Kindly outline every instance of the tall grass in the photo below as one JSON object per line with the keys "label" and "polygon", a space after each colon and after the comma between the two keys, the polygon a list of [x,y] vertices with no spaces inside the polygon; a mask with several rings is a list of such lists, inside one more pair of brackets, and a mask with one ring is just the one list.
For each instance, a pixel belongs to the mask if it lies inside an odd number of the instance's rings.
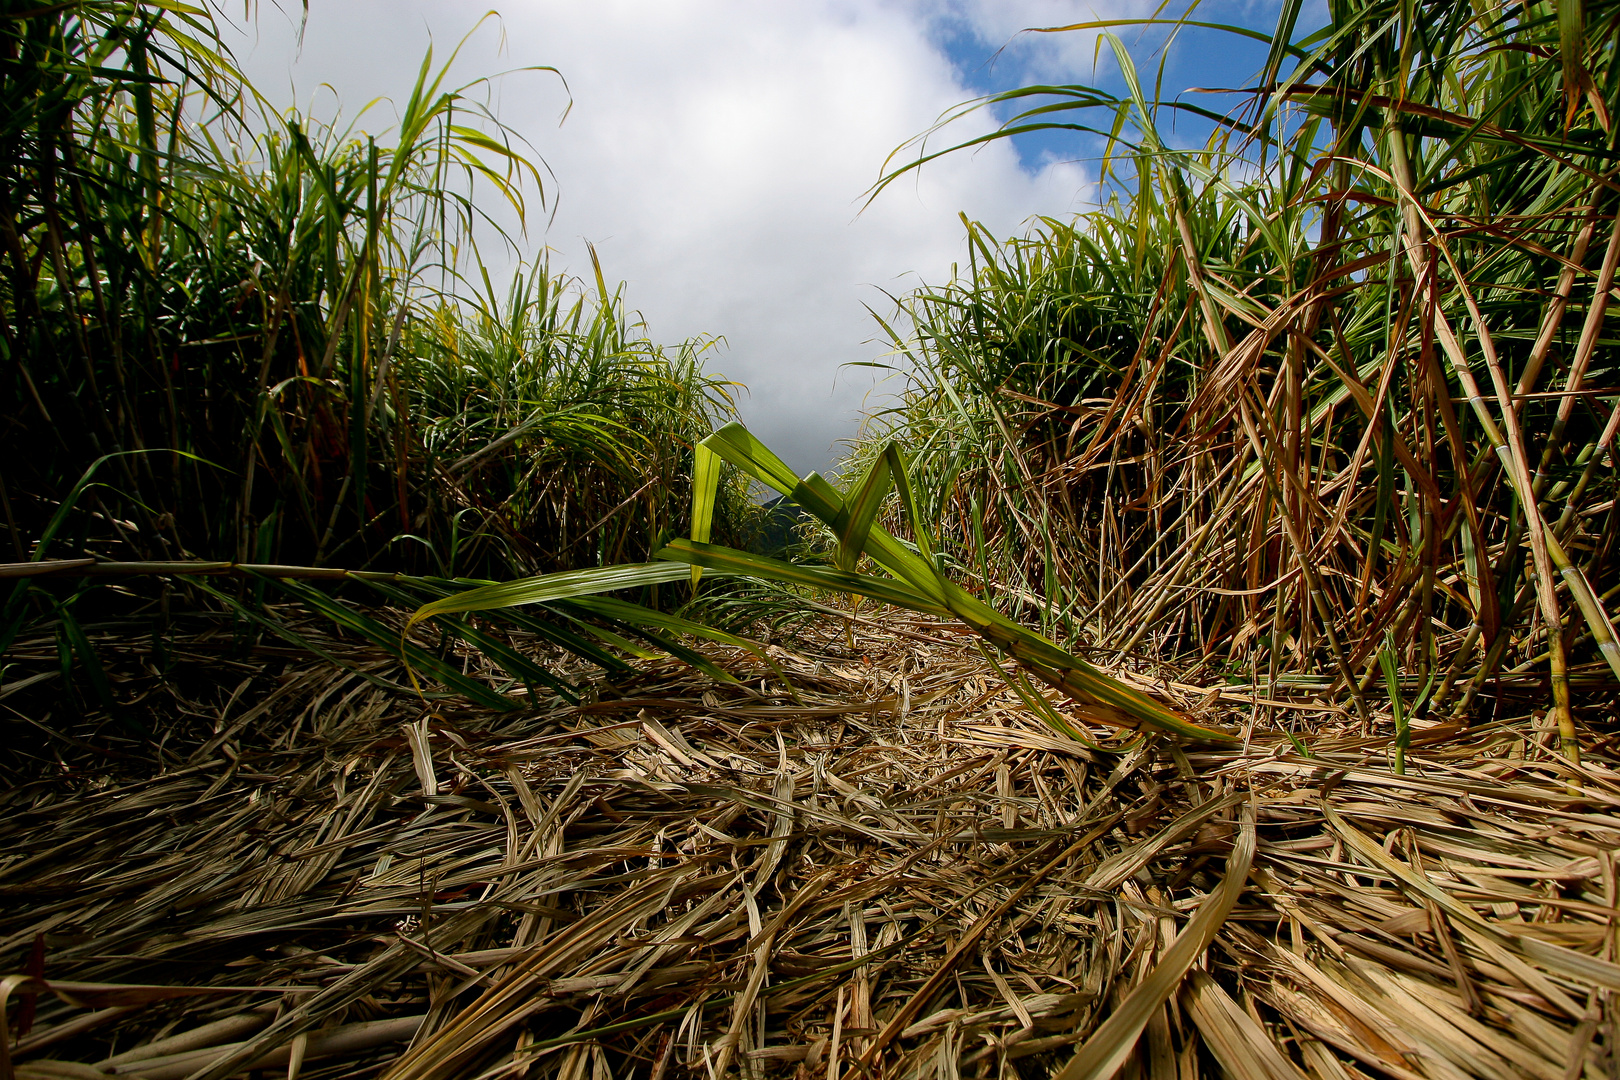
{"label": "tall grass", "polygon": [[[644,560],[668,538],[686,529],[692,446],[733,414],[729,384],[705,371],[704,361],[711,342],[697,338],[672,347],[657,346],[626,310],[622,290],[610,292],[599,270],[589,294],[538,265],[516,275],[505,297],[486,296],[476,309],[448,301],[412,328],[409,357],[401,366],[410,412],[419,418],[418,455],[406,469],[432,468],[440,476],[411,525],[462,519],[457,564],[518,566],[532,573]],[[721,521],[729,537],[742,539],[751,510],[739,482],[722,491]]]}
{"label": "tall grass", "polygon": [[1324,679],[1362,711],[1386,638],[1417,686],[1435,680],[1430,706],[1463,710],[1483,686],[1508,672],[1541,673],[1567,751],[1574,753],[1570,673],[1620,671],[1606,603],[1615,575],[1615,346],[1605,319],[1620,242],[1616,194],[1614,4],[1402,4],[1333,0],[1330,25],[1302,34],[1287,4],[1247,101],[1200,150],[1173,149],[1159,133],[1174,105],[1148,100],[1125,45],[1104,31],[1128,91],[1118,98],[1087,86],[1033,86],[979,102],[1018,110],[994,137],[1053,127],[1104,142],[1105,205],[1076,222],[1041,220],[1027,236],[998,244],[971,226],[972,264],[958,280],[912,295],[890,327],[910,383],[887,428],[912,453],[919,486],[935,501],[943,545],[995,592],[1032,606],[1052,627],[1106,648],[1201,660],[1221,674]]}
{"label": "tall grass", "polygon": [[[403,659],[407,668],[491,709],[514,708],[517,682],[575,697],[573,682],[510,647],[501,631],[449,621],[435,646],[403,638],[369,607],[422,604],[482,580],[640,561],[686,527],[694,444],[734,415],[729,384],[704,370],[708,339],[660,345],[597,267],[584,283],[530,261],[508,275],[484,263],[474,234],[521,251],[524,222],[550,198],[537,157],[479,103],[479,83],[454,87],[430,50],[382,136],[268,107],[236,71],[210,10],[145,0],[90,0],[0,13],[0,499],[11,549],[0,561],[95,560],[98,565],[0,566],[0,667],[16,643],[55,638],[69,711],[118,712],[87,615],[150,621],[155,671],[161,671],[172,597],[231,617],[242,646],[272,632],[305,649],[307,642],[265,600],[290,598]],[[574,596],[565,589],[543,612],[509,621],[612,673],[652,647],[706,664],[667,635],[705,628],[616,600]],[[741,480],[730,479],[716,497],[718,534],[745,540],[752,510]],[[458,636],[486,655],[511,681],[490,687],[444,658]],[[620,582],[645,601],[669,573]],[[517,231],[498,229],[489,202],[504,203]],[[136,586],[155,575],[178,585]],[[146,680],[147,668],[113,681]]]}
{"label": "tall grass", "polygon": [[[25,560],[67,491],[95,460],[113,455],[49,555],[93,551],[126,559],[199,557],[483,575],[530,573],[644,557],[674,531],[692,444],[733,414],[725,384],[704,372],[701,339],[666,348],[654,342],[600,273],[583,285],[528,265],[504,289],[493,285],[472,237],[483,200],[505,201],[519,222],[547,197],[538,163],[478,101],[476,84],[452,88],[429,52],[386,138],[268,110],[234,69],[208,14],[156,3],[93,0],[3,16],[5,126],[0,132],[0,303],[6,408],[0,439],[12,557]],[[727,523],[745,507],[740,488],[726,501]]]}

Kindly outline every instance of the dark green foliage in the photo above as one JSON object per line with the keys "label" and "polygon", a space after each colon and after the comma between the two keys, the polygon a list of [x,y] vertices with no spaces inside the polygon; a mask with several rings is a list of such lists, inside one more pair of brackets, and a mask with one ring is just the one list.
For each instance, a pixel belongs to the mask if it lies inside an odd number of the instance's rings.
{"label": "dark green foliage", "polygon": [[[703,340],[667,349],[653,342],[599,275],[592,289],[550,275],[543,264],[519,269],[504,295],[493,286],[472,242],[474,188],[508,202],[521,218],[527,199],[544,198],[539,171],[465,87],[447,90],[429,55],[388,142],[265,111],[232,68],[209,19],[150,3],[97,0],[0,17],[5,117],[0,132],[0,393],[8,402],[0,426],[11,557],[25,560],[70,486],[96,458],[120,452],[86,492],[52,555],[90,548],[122,559],[200,557],[508,576],[644,557],[678,529],[691,444],[732,414],[724,384],[702,371]],[[740,490],[727,491],[726,527],[745,509]]]}
{"label": "dark green foliage", "polygon": [[[168,671],[164,648],[169,602],[226,614],[238,653],[267,641],[313,649],[276,604],[290,599],[329,618],[350,635],[394,652],[428,682],[494,709],[516,708],[513,686],[574,700],[574,680],[509,646],[503,629],[459,622],[441,628],[439,647],[401,637],[378,603],[415,606],[484,580],[643,560],[687,526],[693,445],[734,414],[728,385],[703,369],[708,339],[658,345],[597,268],[590,283],[553,275],[543,261],[517,264],[506,282],[480,258],[473,227],[515,253],[518,239],[493,226],[491,198],[522,225],[532,202],[545,203],[542,170],[477,98],[478,83],[451,89],[430,52],[399,104],[396,128],[374,137],[269,108],[235,70],[210,12],[147,0],[93,0],[0,13],[0,495],[12,561],[88,558],[149,565],[79,584],[71,567],[4,582],[0,656],[18,663],[4,681],[32,678],[42,636],[54,636],[61,671],[45,707],[118,716],[118,698]],[[614,673],[652,648],[706,663],[663,635],[683,625],[649,610],[640,628],[602,629],[633,611],[583,601],[511,617],[509,626]],[[132,625],[151,623],[152,671],[107,676],[92,626]],[[739,481],[718,489],[716,529],[729,542],[747,542],[754,513]],[[443,655],[459,637],[508,677],[466,672]],[[200,579],[197,560],[260,565],[222,579]],[[658,607],[687,594],[654,586],[626,594]],[[408,680],[400,669],[365,676],[400,690]]]}

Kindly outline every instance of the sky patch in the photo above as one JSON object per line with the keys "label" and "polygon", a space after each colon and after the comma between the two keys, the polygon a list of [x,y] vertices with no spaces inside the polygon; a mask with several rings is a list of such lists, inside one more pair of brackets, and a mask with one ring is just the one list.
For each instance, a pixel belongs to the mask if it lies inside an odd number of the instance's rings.
{"label": "sky patch", "polygon": [[[932,163],[865,202],[892,153],[968,100],[1032,81],[1119,83],[1109,59],[1094,71],[1095,34],[1024,34],[1023,28],[1149,14],[1152,6],[1130,0],[1104,5],[1053,0],[805,0],[787,5],[714,0],[671,2],[523,0],[505,5],[463,43],[451,83],[512,71],[489,84],[490,108],[529,142],[554,177],[552,217],[532,216],[523,258],[549,257],[551,268],[589,279],[591,246],[658,341],[712,335],[708,367],[749,386],[738,402],[744,421],[798,470],[827,469],[899,382],[856,364],[886,359],[871,312],[892,316],[895,298],[924,281],[943,283],[967,257],[961,213],[1001,236],[1018,235],[1032,216],[1082,213],[1095,196],[1097,142],[1056,133],[998,142]],[[339,108],[350,118],[374,98],[404,100],[430,42],[441,62],[477,22],[477,12],[454,0],[328,0],[311,6],[300,44],[298,5],[262,6],[235,46],[253,82],[278,107],[296,104],[329,120]],[[1259,61],[1202,48],[1185,62],[1176,49],[1166,75],[1185,84],[1251,76]],[[1009,113],[979,109],[930,141],[941,147],[994,129]],[[1276,5],[1211,1],[1203,17],[1268,25]],[[395,115],[386,99],[364,116],[358,127],[378,134]],[[562,78],[518,68],[556,67]]]}

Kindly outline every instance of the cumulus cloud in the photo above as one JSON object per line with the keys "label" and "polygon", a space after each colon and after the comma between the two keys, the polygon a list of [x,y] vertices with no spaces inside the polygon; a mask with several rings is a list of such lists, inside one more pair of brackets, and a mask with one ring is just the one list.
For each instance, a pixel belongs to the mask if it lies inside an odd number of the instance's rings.
{"label": "cumulus cloud", "polygon": [[[961,70],[962,34],[992,49],[1012,40],[1001,61],[1026,65],[1037,78],[1083,54],[1089,71],[1091,43],[1016,33],[1024,27],[1094,18],[1094,4],[976,0],[809,0],[793,3],[515,0],[468,41],[454,71],[460,80],[533,65],[554,65],[566,81],[529,71],[496,82],[492,99],[501,119],[526,137],[555,174],[555,218],[535,241],[551,248],[553,268],[589,275],[586,243],[594,244],[609,278],[627,282],[627,297],[661,341],[709,333],[726,339],[710,367],[750,386],[741,404],[744,419],[797,469],[826,468],[873,400],[870,369],[842,367],[884,353],[864,303],[883,311],[888,293],[946,278],[965,254],[959,211],[1004,235],[1018,232],[1030,215],[1075,213],[1091,191],[1082,167],[1055,159],[1028,169],[1005,142],[946,158],[890,187],[863,210],[863,200],[890,152],[973,94],[971,73]],[[318,86],[329,83],[350,114],[378,95],[403,100],[430,39],[442,59],[476,19],[476,10],[453,0],[325,0],[311,6],[301,49],[296,42],[297,5],[284,17],[266,6],[238,49],[253,79],[271,99],[332,111]],[[995,122],[981,112],[950,134],[966,138]],[[378,131],[393,114],[386,110],[361,125]]]}

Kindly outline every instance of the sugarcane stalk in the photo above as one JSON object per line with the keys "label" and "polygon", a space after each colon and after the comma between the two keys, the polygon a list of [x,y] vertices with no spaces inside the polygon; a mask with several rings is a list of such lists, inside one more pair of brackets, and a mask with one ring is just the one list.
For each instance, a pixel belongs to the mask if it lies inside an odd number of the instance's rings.
{"label": "sugarcane stalk", "polygon": [[1578,391],[1598,342],[1617,268],[1620,263],[1620,214],[1616,214],[1610,239],[1594,290],[1593,297],[1566,380],[1566,394],[1561,398],[1553,424],[1547,436],[1532,487],[1536,497],[1540,497],[1548,481],[1548,471],[1563,443],[1564,435],[1575,406],[1574,392]]}
{"label": "sugarcane stalk", "polygon": [[1579,766],[1580,753],[1571,710],[1566,657],[1560,629],[1562,625],[1546,531],[1525,461],[1525,445],[1516,410],[1485,321],[1458,268],[1451,266],[1476,329],[1476,336],[1493,383],[1506,432],[1496,422],[1473,375],[1470,364],[1439,302],[1438,282],[1424,244],[1431,242],[1415,193],[1416,183],[1400,123],[1392,117],[1385,128],[1391,154],[1392,175],[1398,188],[1406,228],[1402,231],[1406,254],[1419,288],[1430,289],[1434,330],[1463,387],[1474,413],[1504,468],[1526,520],[1540,606],[1549,631],[1549,674],[1553,697],[1553,714],[1562,750],[1572,765]]}
{"label": "sugarcane stalk", "polygon": [[0,564],[0,580],[40,577],[218,576],[266,577],[284,579],[346,579],[387,582],[415,580],[412,575],[388,572],[350,570],[341,568],[219,561],[139,561],[127,562],[101,561],[85,558]]}
{"label": "sugarcane stalk", "polygon": [[[1334,627],[1333,610],[1310,563],[1310,552],[1300,533],[1298,525],[1286,510],[1280,515],[1285,532],[1295,553],[1297,565],[1322,625],[1324,634],[1342,680],[1350,693],[1358,715],[1364,721],[1370,720],[1371,714],[1361,688],[1355,677]],[[1239,413],[1245,431],[1260,462],[1267,487],[1273,500],[1284,506],[1278,486],[1263,452],[1264,443],[1249,409],[1245,394],[1239,398]],[[1296,485],[1299,479],[1284,470],[1284,475]]]}

